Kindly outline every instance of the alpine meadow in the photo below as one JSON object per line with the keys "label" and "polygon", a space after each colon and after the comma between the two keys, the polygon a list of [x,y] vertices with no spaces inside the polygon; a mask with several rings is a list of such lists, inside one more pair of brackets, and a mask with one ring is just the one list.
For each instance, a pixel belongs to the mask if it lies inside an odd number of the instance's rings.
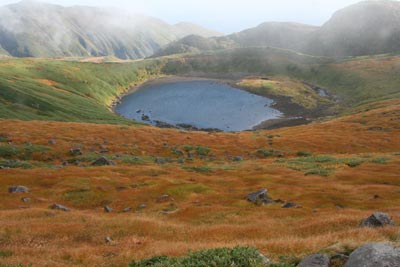
{"label": "alpine meadow", "polygon": [[[222,24],[233,24],[223,9],[219,20],[178,0],[169,1],[170,9],[156,1],[100,1],[97,7],[94,1],[69,1],[49,0],[44,2],[10,0],[0,6],[0,267],[64,267],[68,266],[145,267],[400,267],[400,1],[384,0],[350,1],[339,10],[330,10],[334,1],[297,1],[319,3],[320,11],[331,11],[332,15],[319,25],[305,24],[310,13],[300,9],[297,14],[302,21],[290,22],[289,12],[270,11],[284,9],[284,1],[249,0],[244,10],[231,10],[242,23],[259,13],[256,9],[268,7],[258,26],[234,32],[223,32]],[[192,1],[194,6],[212,10],[223,5],[208,1]],[[181,14],[193,18],[193,22],[181,22]],[[198,21],[210,22],[201,26]]]}

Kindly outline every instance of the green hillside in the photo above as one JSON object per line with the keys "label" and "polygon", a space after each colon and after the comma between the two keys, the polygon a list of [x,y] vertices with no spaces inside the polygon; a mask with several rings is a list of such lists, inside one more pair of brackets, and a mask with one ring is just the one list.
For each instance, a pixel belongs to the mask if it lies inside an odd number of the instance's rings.
{"label": "green hillside", "polygon": [[80,121],[102,123],[131,123],[109,111],[108,105],[120,94],[136,82],[140,82],[159,73],[159,62],[151,61],[132,63],[105,63],[101,64],[31,59],[2,59],[0,63],[0,118],[32,120]]}

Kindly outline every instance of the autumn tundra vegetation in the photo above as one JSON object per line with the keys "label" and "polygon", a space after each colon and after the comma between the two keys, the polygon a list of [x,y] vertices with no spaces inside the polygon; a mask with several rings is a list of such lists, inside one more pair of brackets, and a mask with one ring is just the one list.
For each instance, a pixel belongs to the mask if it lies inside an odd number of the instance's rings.
{"label": "autumn tundra vegetation", "polygon": [[[204,49],[188,49],[187,40],[175,41],[154,57],[137,60],[123,60],[113,55],[98,57],[69,56],[54,58],[14,58],[9,51],[0,61],[0,267],[77,266],[231,267],[322,267],[400,267],[400,157],[400,56],[393,51],[341,57],[317,54],[312,55],[266,45],[249,46],[239,45],[251,31],[234,36],[206,39],[216,47],[202,43]],[[124,95],[137,89],[144,83],[161,77],[187,79],[210,79],[275,100],[274,106],[285,114],[285,118],[263,123],[251,130],[240,132],[194,131],[177,127],[161,128],[123,118],[113,110]],[[185,50],[176,55],[176,45]],[[150,52],[144,47],[140,55]],[[226,46],[235,40],[236,45]]]}

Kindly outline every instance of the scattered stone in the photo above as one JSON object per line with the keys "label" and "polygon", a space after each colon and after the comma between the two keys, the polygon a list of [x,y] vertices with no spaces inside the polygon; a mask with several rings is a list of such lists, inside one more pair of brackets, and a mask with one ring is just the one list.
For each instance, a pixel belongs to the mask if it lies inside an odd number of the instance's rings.
{"label": "scattered stone", "polygon": [[129,188],[122,186],[117,186],[116,189],[117,191],[121,191],[126,190]]}
{"label": "scattered stone", "polygon": [[178,163],[180,164],[184,164],[185,163],[185,159],[178,159]]}
{"label": "scattered stone", "polygon": [[329,267],[329,263],[330,261],[328,257],[326,255],[322,254],[314,254],[309,256],[304,259],[299,263],[298,267]]}
{"label": "scattered stone", "polygon": [[142,119],[144,121],[150,121],[150,117],[148,115],[142,114],[141,120]]}
{"label": "scattered stone", "polygon": [[110,213],[114,210],[112,208],[108,206],[104,206],[104,210],[106,213]]}
{"label": "scattered stone", "polygon": [[184,156],[184,152],[180,150],[175,148],[174,150],[173,148],[173,153],[179,156]]}
{"label": "scattered stone", "polygon": [[158,197],[156,201],[158,203],[160,203],[173,202],[174,200],[171,196],[167,195],[162,195]]}
{"label": "scattered stone", "polygon": [[392,226],[395,224],[394,223],[389,215],[385,213],[379,212],[375,212],[369,217],[363,220],[362,221],[360,225],[362,227],[374,227],[372,228],[378,227],[382,227],[390,225]]}
{"label": "scattered stone", "polygon": [[270,263],[271,265],[271,263],[270,259],[269,259],[261,253],[259,251],[258,253],[259,255],[262,260],[263,264],[266,264],[264,265],[269,266]]}
{"label": "scattered stone", "polygon": [[140,204],[139,207],[139,209],[144,209],[148,206],[145,204]]}
{"label": "scattered stone", "polygon": [[70,210],[70,209],[62,205],[58,204],[54,203],[56,204],[54,204],[51,206],[49,207],[52,209],[59,210],[67,212],[71,211]]}
{"label": "scattered stone", "polygon": [[30,203],[31,202],[31,198],[25,197],[23,197],[22,196],[21,201],[25,203]]}
{"label": "scattered stone", "polygon": [[133,209],[130,207],[126,207],[128,208],[124,208],[123,211],[124,213],[129,212]]}
{"label": "scattered stone", "polygon": [[11,193],[29,193],[29,189],[27,187],[23,186],[12,186],[8,188],[8,192]]}
{"label": "scattered stone", "polygon": [[369,243],[365,245],[358,248],[350,254],[349,258],[344,267],[400,267],[400,249],[395,249],[394,247],[387,245],[383,243]]}
{"label": "scattered stone", "polygon": [[55,140],[51,139],[52,140],[48,140],[48,144],[51,145],[56,145],[57,143]]}
{"label": "scattered stone", "polygon": [[74,156],[80,155],[84,155],[83,154],[80,148],[73,148],[75,149],[70,149],[70,154]]}
{"label": "scattered stone", "polygon": [[158,157],[156,158],[155,159],[155,163],[158,164],[162,164],[160,165],[166,164],[166,160],[167,159]]}
{"label": "scattered stone", "polygon": [[292,202],[288,202],[286,203],[281,207],[284,208],[301,208],[301,206],[296,204],[297,203]]}
{"label": "scattered stone", "polygon": [[112,237],[107,236],[106,238],[105,236],[105,242],[106,244],[110,244],[114,241],[110,238]]}
{"label": "scattered stone", "polygon": [[100,153],[108,153],[109,151],[105,146],[101,144],[100,147]]}
{"label": "scattered stone", "polygon": [[102,157],[100,158],[91,164],[93,166],[115,166],[116,164],[115,162],[104,157]]}
{"label": "scattered stone", "polygon": [[248,195],[247,198],[248,201],[258,205],[263,204],[267,204],[274,203],[274,201],[269,198],[267,194],[268,190],[266,189],[261,189],[261,190],[254,192]]}
{"label": "scattered stone", "polygon": [[239,156],[235,156],[233,159],[233,161],[238,162],[245,160],[242,158],[244,157]]}
{"label": "scattered stone", "polygon": [[67,161],[63,161],[62,164],[62,166],[68,166],[69,164]]}

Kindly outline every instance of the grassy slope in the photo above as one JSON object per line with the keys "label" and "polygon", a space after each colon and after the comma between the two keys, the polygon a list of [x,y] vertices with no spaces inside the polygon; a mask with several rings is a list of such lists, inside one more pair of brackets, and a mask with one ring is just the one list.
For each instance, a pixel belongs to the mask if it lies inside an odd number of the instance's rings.
{"label": "grassy slope", "polygon": [[349,61],[335,62],[331,59],[314,57],[295,53],[291,51],[272,48],[254,48],[250,49],[238,49],[182,56],[125,63],[101,63],[56,61],[41,59],[0,59],[0,118],[93,122],[98,123],[132,123],[111,113],[107,105],[131,85],[140,83],[145,79],[167,74],[186,75],[201,75],[211,77],[226,77],[235,79],[252,75],[268,76],[281,84],[266,89],[263,82],[260,87],[253,87],[247,90],[261,94],[279,94],[293,97],[293,102],[310,108],[327,103],[310,89],[303,85],[303,81],[325,88],[340,99],[342,108],[357,110],[364,104],[363,109],[371,108],[370,105],[379,101],[400,97],[400,92],[397,85],[400,84],[400,56],[382,56],[366,58],[357,58]]}
{"label": "grassy slope", "polygon": [[[36,266],[124,266],[132,260],[161,254],[180,255],[190,249],[243,245],[254,246],[270,257],[287,261],[316,251],[345,251],[367,241],[384,241],[399,242],[399,227],[380,229],[358,229],[358,222],[375,210],[390,212],[396,222],[400,221],[400,199],[398,173],[400,166],[400,131],[398,122],[400,118],[399,101],[391,101],[383,108],[319,124],[274,130],[233,134],[219,133],[189,133],[173,130],[92,124],[5,120],[0,122],[0,131],[3,141],[11,141],[17,147],[23,147],[27,143],[48,147],[47,151],[40,150],[28,157],[28,163],[38,167],[1,170],[0,195],[0,251],[11,251],[13,255],[1,259],[5,263],[32,263]],[[283,209],[276,205],[258,207],[248,203],[244,198],[246,194],[263,187],[269,188],[272,198],[297,202],[303,209]],[[176,161],[182,157],[172,151],[176,148],[182,151],[191,146],[210,147],[211,153],[202,159],[194,150],[194,160],[180,164]],[[27,185],[31,190],[32,203],[25,204],[20,201],[21,195],[7,194],[7,187],[16,184]],[[79,167],[72,163],[68,167],[56,168],[63,160],[76,161],[68,154],[69,148],[80,146],[84,153]],[[100,154],[113,158],[119,165],[114,167],[89,167],[90,163]],[[52,211],[47,208],[54,202],[65,204],[73,210],[69,213]],[[167,157],[175,161],[164,165],[154,164],[154,157]],[[156,201],[161,194],[169,194],[175,199],[161,204]],[[319,175],[304,175],[311,171],[328,169],[327,177]],[[116,210],[111,214],[105,214],[101,208],[106,203]],[[266,157],[258,152],[260,149],[281,151]],[[298,151],[311,152],[315,157],[297,158]],[[104,236],[111,236],[115,244],[105,245]],[[232,157],[238,155],[244,156],[244,162],[234,162]],[[124,207],[133,207],[133,212],[119,213]],[[57,145],[48,145],[48,139],[56,139]],[[346,165],[353,162],[360,164],[352,168]],[[101,153],[101,145],[110,151]],[[148,206],[144,209],[137,208],[142,203]],[[172,211],[169,215],[162,213]]]}
{"label": "grassy slope", "polygon": [[120,94],[130,86],[154,75],[159,71],[157,60],[122,64],[118,63],[103,63],[99,64],[44,60],[38,59],[5,59],[0,61],[0,117],[28,120],[32,119],[70,121],[80,121],[102,123],[132,123],[112,113],[107,106]]}
{"label": "grassy slope", "polygon": [[253,48],[255,47],[185,55],[175,60],[170,60],[166,67],[167,72],[180,74],[184,73],[210,76],[225,76],[230,73],[231,77],[240,78],[249,75],[266,75],[270,77],[277,77],[286,76],[299,81],[304,81],[327,89],[333,94],[337,95],[346,108],[353,108],[360,105],[400,97],[400,90],[398,86],[400,82],[400,56],[381,55],[379,56],[352,58],[342,61],[337,61],[328,58],[314,57],[296,53],[292,51],[265,47]]}

